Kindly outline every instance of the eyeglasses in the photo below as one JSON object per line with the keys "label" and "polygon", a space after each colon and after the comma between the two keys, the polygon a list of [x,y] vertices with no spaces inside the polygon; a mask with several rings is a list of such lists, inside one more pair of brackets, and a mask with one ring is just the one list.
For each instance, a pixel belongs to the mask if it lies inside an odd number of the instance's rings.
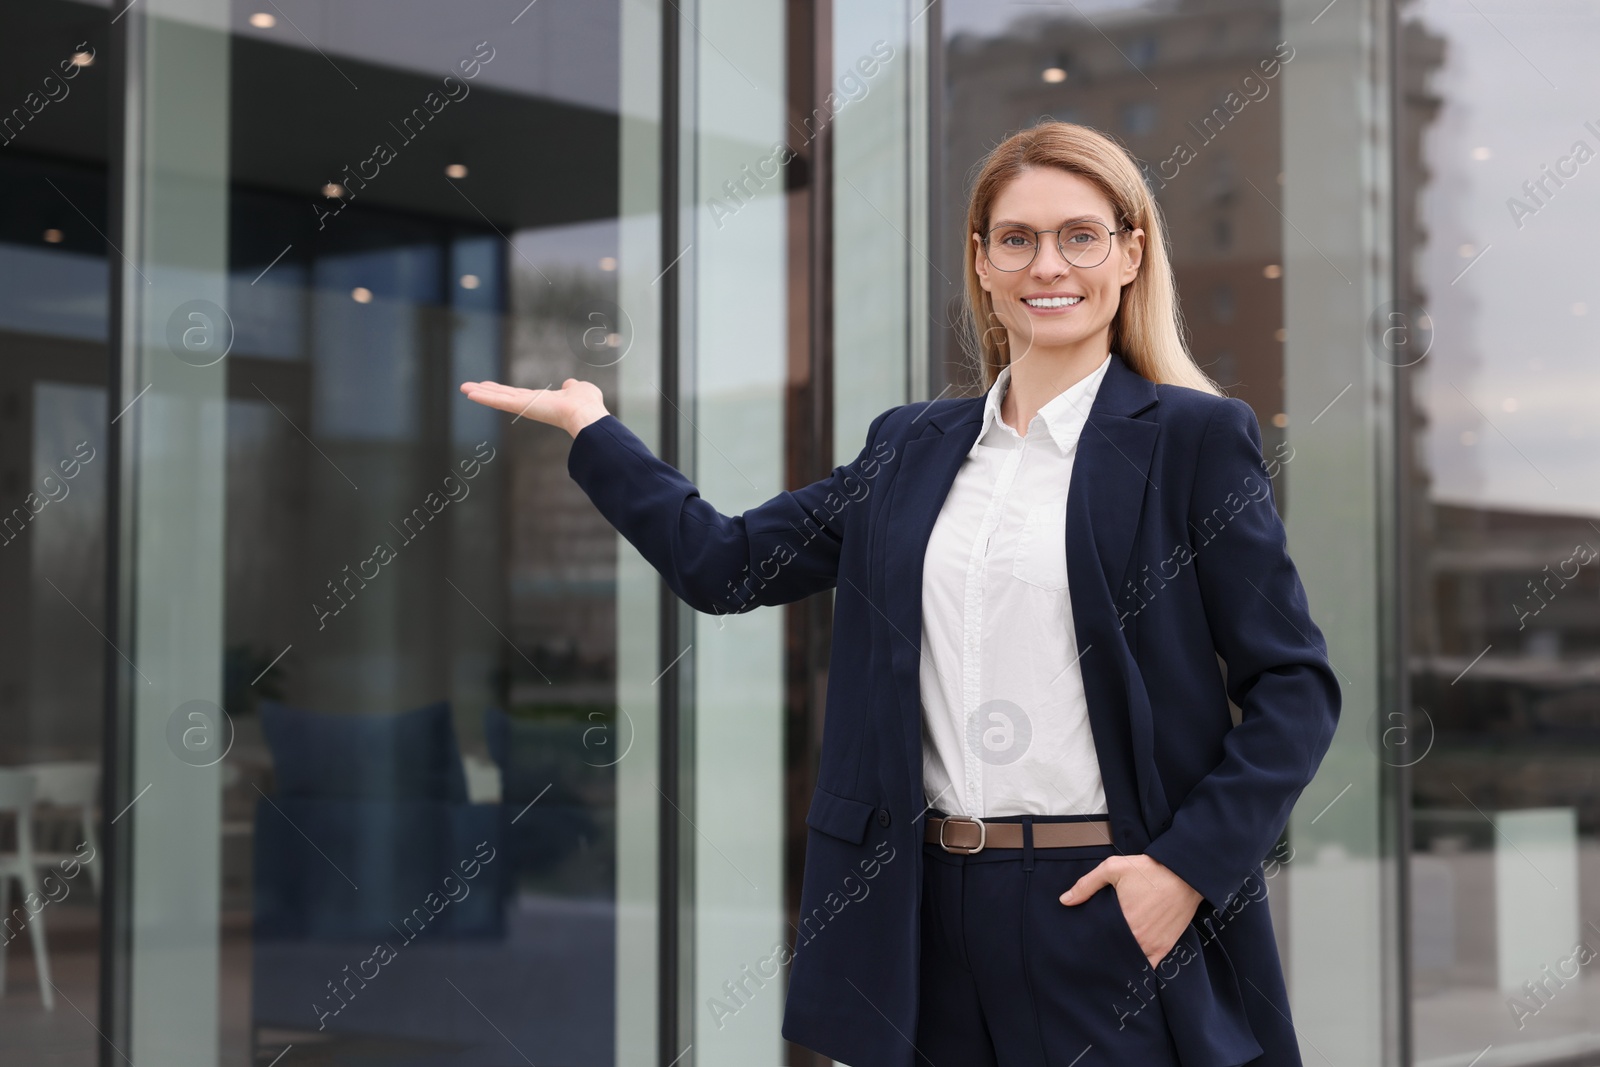
{"label": "eyeglasses", "polygon": [[1042,234],[1053,233],[1062,258],[1074,267],[1091,268],[1101,265],[1109,256],[1112,234],[1133,232],[1132,226],[1110,231],[1104,224],[1094,220],[1079,220],[1068,224],[1058,230],[1038,230],[1019,224],[1004,224],[991,229],[985,239],[984,248],[990,263],[997,269],[1008,272],[1019,271],[1029,266],[1036,257]]}

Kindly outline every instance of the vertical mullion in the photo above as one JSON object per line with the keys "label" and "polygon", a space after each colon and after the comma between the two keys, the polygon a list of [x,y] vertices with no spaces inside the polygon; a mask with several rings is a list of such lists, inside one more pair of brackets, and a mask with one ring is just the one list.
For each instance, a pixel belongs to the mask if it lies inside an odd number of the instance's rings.
{"label": "vertical mullion", "polygon": [[[115,1067],[131,1040],[131,898],[132,820],[116,825],[112,821],[131,799],[132,705],[128,668],[117,648],[131,648],[132,554],[131,494],[138,420],[117,421],[107,433],[108,466],[105,537],[106,564],[105,619],[111,638],[105,650],[100,838],[104,868],[100,904],[99,1067]],[[141,255],[142,244],[136,231],[141,214],[127,206],[138,194],[138,154],[131,146],[140,143],[143,25],[141,12],[125,18],[134,0],[113,3],[108,64],[109,117],[108,144],[108,228],[127,255]],[[128,296],[129,272],[126,256],[109,254],[107,420],[116,419],[133,400],[139,330],[126,322],[128,315],[137,313],[141,302]]]}
{"label": "vertical mullion", "polygon": [[[663,460],[681,468],[676,400],[679,393],[680,337],[680,272],[676,258],[681,238],[681,46],[682,15],[675,3],[669,0],[661,14],[662,74],[660,126],[661,204],[661,401],[659,405],[660,453]],[[682,859],[678,800],[681,794],[681,704],[679,686],[672,681],[660,687],[659,706],[660,737],[659,770],[662,796],[659,811],[658,1029],[659,1033],[658,1063],[664,1066],[676,1062],[683,1047],[680,987],[683,938],[680,930]],[[680,634],[681,613],[675,596],[663,579],[659,584],[658,667],[663,671],[672,662]]]}

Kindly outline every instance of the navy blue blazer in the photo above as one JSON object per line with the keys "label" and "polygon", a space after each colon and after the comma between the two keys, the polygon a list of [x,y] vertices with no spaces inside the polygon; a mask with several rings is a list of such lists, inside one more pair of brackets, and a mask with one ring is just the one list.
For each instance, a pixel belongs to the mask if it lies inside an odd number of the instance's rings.
{"label": "navy blue blazer", "polygon": [[[1161,965],[1130,983],[1125,1012],[1158,997],[1186,1067],[1301,1065],[1266,899],[1276,850],[1292,807],[1332,742],[1341,693],[1286,544],[1253,410],[1241,400],[1148,381],[1114,353],[1080,437],[1068,494],[1064,550],[1080,667],[1116,848],[1157,858],[1203,895],[1194,919]],[[809,812],[798,939],[776,962],[790,965],[783,1037],[849,1064],[913,1067],[918,999],[924,798],[919,669],[923,554],[942,503],[980,428],[984,396],[898,405],[873,419],[862,453],[821,480],[731,517],[720,513],[611,414],[584,427],[572,441],[567,470],[608,521],[661,573],[674,593],[702,613],[734,613],[837,589],[819,782]]]}

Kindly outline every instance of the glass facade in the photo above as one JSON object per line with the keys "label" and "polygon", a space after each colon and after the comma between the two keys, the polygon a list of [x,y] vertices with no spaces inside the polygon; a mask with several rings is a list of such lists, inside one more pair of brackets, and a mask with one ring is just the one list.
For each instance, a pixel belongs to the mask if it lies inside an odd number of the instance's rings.
{"label": "glass facade", "polygon": [[1105,0],[1060,6],[791,0],[391,3],[373,0],[29,0],[0,9],[0,643],[0,1061],[35,1064],[825,1064],[780,1036],[786,975],[763,966],[792,935],[828,673],[831,597],[730,617],[684,608],[566,476],[567,435],[466,402],[459,381],[595,382],[610,409],[727,515],[823,477],[888,406],[982,387],[958,324],[967,184],[988,147],[1045,117],[1087,123],[1115,136],[1139,159],[1167,221],[1190,347],[1208,373],[1256,410],[1294,554],[1345,695],[1338,736],[1292,818],[1268,892],[1307,1064],[1577,1065],[1600,1053],[1597,803],[1600,504],[1593,490],[1590,293],[1578,235],[1597,200],[1583,176],[1600,143],[1582,51],[1600,38],[1593,4],[1436,0]]}

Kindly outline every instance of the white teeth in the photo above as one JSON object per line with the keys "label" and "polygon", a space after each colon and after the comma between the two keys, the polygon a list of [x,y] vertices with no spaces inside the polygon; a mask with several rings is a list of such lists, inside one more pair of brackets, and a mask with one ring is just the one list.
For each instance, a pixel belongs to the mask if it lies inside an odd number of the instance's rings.
{"label": "white teeth", "polygon": [[1067,298],[1055,297],[1053,298],[1033,298],[1025,299],[1024,303],[1037,308],[1053,308],[1071,306],[1081,301],[1083,297],[1073,297]]}

